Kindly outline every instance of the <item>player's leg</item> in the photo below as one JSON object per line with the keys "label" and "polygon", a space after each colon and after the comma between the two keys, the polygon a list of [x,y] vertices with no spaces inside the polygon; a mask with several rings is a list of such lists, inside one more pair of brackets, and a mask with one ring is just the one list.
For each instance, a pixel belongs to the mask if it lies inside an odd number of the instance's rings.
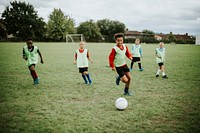
{"label": "player's leg", "polygon": [[133,60],[132,58],[131,62],[130,70],[131,72],[134,64],[134,59],[133,61],[134,57],[133,56]]}
{"label": "player's leg", "polygon": [[88,85],[88,82],[86,78],[86,76],[84,72],[84,69],[83,68],[79,68],[79,73],[81,73],[81,75],[86,85],[87,83]]}
{"label": "player's leg", "polygon": [[158,69],[156,75],[156,77],[159,77],[159,73],[161,72],[161,67],[163,64],[162,63],[158,63],[159,68]]}
{"label": "player's leg", "polygon": [[125,95],[131,96],[132,95],[129,90],[131,79],[130,72],[126,72],[125,75],[127,79],[127,82],[125,83],[124,94]]}
{"label": "player's leg", "polygon": [[164,71],[164,63],[161,67],[162,75],[163,78],[168,78]]}
{"label": "player's leg", "polygon": [[88,71],[88,68],[85,68],[84,74],[85,74],[90,84],[92,84],[92,79],[91,81],[90,75]]}
{"label": "player's leg", "polygon": [[36,72],[35,68],[35,64],[33,64],[29,66],[29,69],[34,81],[34,84],[39,84],[39,78]]}
{"label": "player's leg", "polygon": [[141,62],[140,57],[137,58],[138,66],[140,71],[143,71],[143,68],[141,66]]}

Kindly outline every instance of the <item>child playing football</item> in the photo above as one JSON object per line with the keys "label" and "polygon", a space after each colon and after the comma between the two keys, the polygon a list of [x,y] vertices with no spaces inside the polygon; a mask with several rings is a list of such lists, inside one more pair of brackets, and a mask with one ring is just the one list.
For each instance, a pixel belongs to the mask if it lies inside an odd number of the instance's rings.
{"label": "child playing football", "polygon": [[143,67],[142,69],[141,64],[140,57],[144,56],[142,54],[142,49],[140,44],[140,40],[141,39],[137,38],[136,37],[135,44],[132,45],[132,51],[131,49],[132,56],[133,58],[131,62],[130,71],[132,71],[133,66],[134,62],[138,62],[138,66],[140,71],[143,71]]}
{"label": "child playing football", "polygon": [[124,84],[125,82],[124,95],[130,96],[132,95],[130,91],[129,92],[130,80],[131,82],[130,72],[125,60],[126,55],[130,60],[132,60],[132,56],[128,49],[128,48],[124,43],[123,45],[123,40],[124,34],[122,33],[118,33],[114,35],[114,37],[116,44],[112,49],[112,50],[109,56],[109,63],[112,70],[114,71],[116,70],[119,76],[117,76],[116,80],[116,84],[119,85],[120,79]]}
{"label": "child playing football", "polygon": [[159,48],[156,48],[155,52],[157,53],[155,53],[156,57],[156,62],[157,62],[159,67],[156,74],[156,77],[159,77],[159,73],[162,72],[162,77],[164,78],[168,78],[164,71],[164,65],[165,61],[166,51],[164,47],[164,43],[162,42],[159,43]]}
{"label": "child playing football", "polygon": [[37,84],[39,84],[39,78],[36,72],[35,67],[38,62],[38,54],[39,54],[41,61],[42,65],[44,63],[41,52],[40,52],[38,47],[37,46],[33,46],[33,40],[30,38],[28,38],[26,43],[27,45],[23,47],[23,59],[25,59],[27,61],[28,67],[32,76],[35,86]]}
{"label": "child playing football", "polygon": [[75,52],[74,60],[74,64],[77,64],[77,66],[79,69],[79,73],[81,73],[82,77],[84,80],[85,84],[92,84],[92,79],[91,81],[90,75],[88,71],[88,63],[89,65],[88,60],[89,60],[93,63],[92,59],[90,58],[90,54],[88,49],[85,48],[85,43],[84,41],[80,41],[79,44],[79,50],[78,48]]}

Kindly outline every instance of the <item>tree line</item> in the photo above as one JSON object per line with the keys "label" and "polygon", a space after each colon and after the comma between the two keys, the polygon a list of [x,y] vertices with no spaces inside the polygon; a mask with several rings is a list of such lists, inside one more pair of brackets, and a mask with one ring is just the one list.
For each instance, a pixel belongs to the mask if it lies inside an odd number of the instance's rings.
{"label": "tree line", "polygon": [[[25,38],[31,37],[37,41],[58,41],[56,42],[65,41],[66,34],[83,34],[86,41],[91,42],[113,42],[113,34],[120,32],[124,33],[126,28],[125,24],[119,21],[115,21],[107,19],[97,20],[99,21],[90,20],[80,23],[78,27],[75,27],[75,21],[71,16],[65,15],[63,11],[60,9],[53,8],[55,9],[50,13],[47,24],[44,19],[38,16],[38,13],[30,3],[23,2],[19,1],[12,1],[1,14],[0,23],[0,40],[9,41],[23,41],[27,39]],[[154,32],[149,30],[143,30],[142,33],[145,34],[150,34],[150,36],[141,36],[141,40],[145,42],[150,43],[157,42],[153,36]],[[172,34],[168,37],[174,39]],[[134,41],[129,39],[127,42]],[[12,38],[10,39],[8,40],[8,38]]]}

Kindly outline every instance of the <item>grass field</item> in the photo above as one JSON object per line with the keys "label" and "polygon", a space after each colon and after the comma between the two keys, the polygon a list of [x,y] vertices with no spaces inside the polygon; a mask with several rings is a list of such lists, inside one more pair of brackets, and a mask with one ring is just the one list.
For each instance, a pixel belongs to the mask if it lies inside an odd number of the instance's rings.
{"label": "grass field", "polygon": [[[78,48],[78,44],[50,43],[35,43],[40,49],[43,55],[45,64],[39,64],[35,67],[41,79],[39,86],[34,86],[25,62],[22,58],[22,48],[26,43],[0,43],[0,133],[19,132],[64,133],[79,133],[83,132],[98,133],[104,132],[145,133],[200,133],[200,47],[192,45],[165,45],[167,52],[166,73],[170,79],[155,78],[155,73],[157,69],[157,65],[155,61],[154,50],[158,45],[142,45],[144,56],[142,59],[143,72],[139,72],[137,64],[134,65],[134,69],[131,73],[132,78],[130,90],[135,94],[132,97],[122,96],[124,84],[115,85],[115,79],[116,73],[112,71],[108,66],[108,56],[110,51],[114,44],[90,43],[86,45],[90,52],[94,63],[90,64],[89,71],[94,84],[90,85],[85,85],[76,67],[73,63],[74,51]],[[129,105],[126,110],[122,111],[117,110],[114,105],[115,100],[120,97],[125,97],[128,101]],[[127,60],[128,66],[131,62]],[[131,44],[128,44],[130,49]]]}

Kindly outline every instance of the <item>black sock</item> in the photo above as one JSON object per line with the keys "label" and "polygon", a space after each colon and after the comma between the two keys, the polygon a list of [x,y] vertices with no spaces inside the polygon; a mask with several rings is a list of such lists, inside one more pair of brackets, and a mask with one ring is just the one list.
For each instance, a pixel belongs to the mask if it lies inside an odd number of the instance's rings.
{"label": "black sock", "polygon": [[128,93],[129,88],[127,87],[125,87],[124,92],[127,93]]}
{"label": "black sock", "polygon": [[139,69],[141,69],[141,63],[138,63]]}
{"label": "black sock", "polygon": [[133,68],[133,66],[134,62],[132,60],[131,65],[130,69],[131,68]]}

